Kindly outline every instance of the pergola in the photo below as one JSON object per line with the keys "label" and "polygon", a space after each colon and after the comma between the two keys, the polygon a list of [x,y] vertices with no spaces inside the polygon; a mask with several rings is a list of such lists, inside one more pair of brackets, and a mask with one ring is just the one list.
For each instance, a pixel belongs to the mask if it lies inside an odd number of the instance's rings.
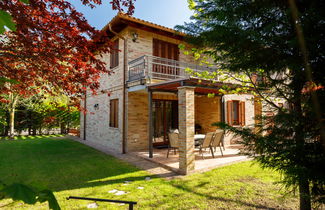
{"label": "pergola", "polygon": [[170,92],[174,93],[178,95],[178,111],[179,115],[178,119],[179,131],[179,169],[182,174],[187,174],[195,168],[194,142],[195,124],[195,94],[207,95],[209,93],[213,93],[220,96],[219,88],[224,85],[229,85],[234,86],[233,84],[229,84],[196,79],[190,78],[192,79],[182,79],[151,84],[147,86],[148,93],[149,115],[149,132],[148,136],[149,146],[149,157],[152,158],[153,156],[153,107],[152,98],[153,92]]}

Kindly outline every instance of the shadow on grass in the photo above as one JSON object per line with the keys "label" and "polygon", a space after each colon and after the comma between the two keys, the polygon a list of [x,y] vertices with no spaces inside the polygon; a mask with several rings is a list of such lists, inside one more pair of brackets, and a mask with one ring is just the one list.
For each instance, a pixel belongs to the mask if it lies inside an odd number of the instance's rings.
{"label": "shadow on grass", "polygon": [[[0,142],[0,164],[1,168],[0,173],[1,181],[9,184],[16,182],[27,184],[43,189],[50,189],[53,191],[60,191],[77,189],[122,183],[125,181],[144,181],[149,175],[139,169],[124,162],[79,143],[66,139],[51,139],[43,136],[40,138],[23,138],[18,141],[4,141]],[[155,176],[149,176],[153,179]]]}
{"label": "shadow on grass", "polygon": [[7,136],[2,136],[1,135],[0,140],[29,140],[40,139],[55,138],[59,137],[63,137],[66,135],[60,134],[52,134],[48,135],[23,135],[25,136],[21,135],[15,136],[12,138],[11,138]]}

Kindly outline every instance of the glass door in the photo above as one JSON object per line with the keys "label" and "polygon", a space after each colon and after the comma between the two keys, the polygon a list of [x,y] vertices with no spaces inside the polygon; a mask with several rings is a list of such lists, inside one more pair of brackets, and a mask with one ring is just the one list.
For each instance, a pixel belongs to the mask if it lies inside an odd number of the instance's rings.
{"label": "glass door", "polygon": [[154,134],[154,138],[153,145],[155,146],[159,146],[168,145],[168,134],[169,130],[178,128],[178,103],[177,101],[167,100],[153,100],[153,114]]}

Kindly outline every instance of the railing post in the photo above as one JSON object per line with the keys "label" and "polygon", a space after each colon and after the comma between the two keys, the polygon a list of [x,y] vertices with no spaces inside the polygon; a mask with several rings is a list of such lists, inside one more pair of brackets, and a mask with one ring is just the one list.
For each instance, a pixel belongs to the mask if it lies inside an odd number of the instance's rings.
{"label": "railing post", "polygon": [[[147,65],[148,73],[148,77],[151,82],[152,76],[152,65],[153,67],[152,61],[152,57],[147,56],[147,63],[148,67]],[[148,60],[151,59],[150,61]]]}
{"label": "railing post", "polygon": [[148,65],[148,60],[147,62],[148,57],[146,55],[143,57],[144,67],[143,72],[146,79],[148,79],[148,69],[147,71]]}
{"label": "railing post", "polygon": [[133,204],[131,202],[129,205],[129,210],[133,210]]}

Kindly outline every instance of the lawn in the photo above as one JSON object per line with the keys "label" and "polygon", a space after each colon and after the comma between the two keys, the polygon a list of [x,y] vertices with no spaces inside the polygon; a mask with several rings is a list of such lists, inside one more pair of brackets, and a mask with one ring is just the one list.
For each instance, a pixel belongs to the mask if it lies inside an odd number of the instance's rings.
{"label": "lawn", "polygon": [[[271,208],[278,209],[295,209],[299,206],[296,196],[284,192],[280,186],[274,183],[279,181],[280,175],[274,172],[262,169],[253,162],[243,162],[220,168],[201,174],[195,174],[182,178],[167,180],[153,176],[128,164],[74,141],[66,139],[55,139],[47,137],[17,139],[12,141],[0,140],[0,180],[8,184],[16,182],[32,185],[38,189],[49,189],[53,190],[62,209],[86,209],[90,201],[66,200],[67,196],[79,196],[122,200],[137,201],[136,209],[260,209]],[[32,206],[6,199],[0,201],[0,209],[47,209],[47,203],[43,203]],[[127,209],[127,206],[98,202],[98,209]],[[129,192],[123,195],[115,195],[108,192],[115,189]],[[125,185],[124,181],[131,181]],[[144,179],[151,176],[150,180]]]}

